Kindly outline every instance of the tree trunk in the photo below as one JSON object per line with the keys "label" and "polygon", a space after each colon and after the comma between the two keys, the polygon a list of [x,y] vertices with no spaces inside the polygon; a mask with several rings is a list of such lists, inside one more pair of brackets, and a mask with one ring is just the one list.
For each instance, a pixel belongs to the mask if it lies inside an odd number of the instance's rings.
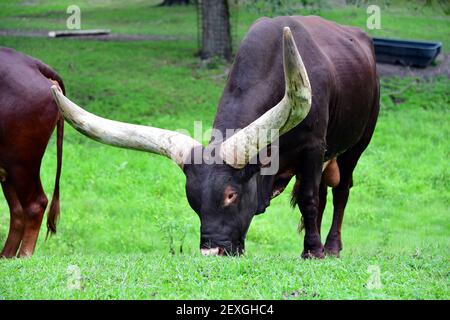
{"label": "tree trunk", "polygon": [[232,53],[230,25],[230,17],[228,4],[228,0],[202,0],[201,3],[202,25],[202,48],[199,56],[203,59],[207,59],[217,56],[230,61]]}
{"label": "tree trunk", "polygon": [[190,2],[190,0],[165,0],[158,6],[164,6],[181,5],[181,4],[188,5]]}

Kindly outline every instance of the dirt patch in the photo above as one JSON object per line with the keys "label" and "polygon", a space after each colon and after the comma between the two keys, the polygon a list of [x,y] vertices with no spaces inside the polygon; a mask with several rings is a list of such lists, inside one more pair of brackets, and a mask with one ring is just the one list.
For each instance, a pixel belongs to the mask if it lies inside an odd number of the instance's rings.
{"label": "dirt patch", "polygon": [[416,68],[405,66],[380,63],[377,63],[377,68],[380,76],[385,78],[392,77],[413,77],[428,78],[437,76],[441,75],[450,78],[450,54],[443,54],[441,53],[436,59],[433,65],[426,68]]}
{"label": "dirt patch", "polygon": [[37,0],[27,0],[29,1],[24,1],[20,3],[20,5],[25,6],[35,6],[39,4],[39,1]]}

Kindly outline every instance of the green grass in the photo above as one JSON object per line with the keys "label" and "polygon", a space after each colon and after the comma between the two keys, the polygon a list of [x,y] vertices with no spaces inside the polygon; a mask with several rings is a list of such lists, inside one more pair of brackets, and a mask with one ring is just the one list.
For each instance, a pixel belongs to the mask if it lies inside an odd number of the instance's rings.
{"label": "green grass", "polygon": [[[187,203],[184,192],[184,176],[177,166],[163,157],[108,147],[85,138],[66,125],[62,185],[62,213],[57,236],[45,241],[42,233],[34,258],[26,260],[0,260],[0,299],[94,299],[162,299],[166,298],[269,299],[387,299],[446,299],[450,297],[449,265],[450,251],[449,240],[450,174],[448,166],[449,148],[449,78],[436,78],[428,81],[407,78],[382,80],[382,109],[374,139],[355,170],[355,180],[343,225],[344,248],[341,259],[328,258],[322,261],[304,261],[299,258],[303,239],[296,231],[299,220],[299,210],[290,208],[288,191],[273,201],[266,213],[255,218],[248,233],[246,257],[237,258],[205,258],[198,256],[199,220]],[[111,42],[0,37],[0,44],[14,48],[41,59],[55,68],[65,80],[69,97],[92,112],[114,119],[174,129],[181,128],[193,130],[193,120],[203,121],[205,130],[211,124],[225,79],[217,76],[223,74],[225,66],[205,67],[195,59],[196,44],[194,40],[146,42]],[[55,142],[52,138],[44,158],[41,175],[47,195],[51,194],[56,167]],[[6,239],[9,217],[6,202],[0,202],[0,244]],[[371,265],[380,268],[381,289],[371,289],[367,286]],[[73,276],[69,270],[73,264],[81,270],[81,290],[73,290],[67,287]],[[129,13],[144,4],[138,0],[135,5],[116,12],[130,21]],[[324,233],[328,230],[331,220],[331,197],[324,216]],[[52,9],[50,5],[23,8],[27,14]],[[9,18],[18,6],[8,1]],[[188,19],[191,10],[174,9]],[[146,23],[140,33],[166,32],[150,30]],[[449,25],[439,32],[449,34]],[[401,22],[397,33],[404,32]],[[429,24],[436,22],[428,17]],[[132,23],[123,26],[134,28]]]}
{"label": "green grass", "polygon": [[[430,299],[448,297],[448,274],[446,270],[448,262],[442,255],[418,254],[406,250],[393,254],[376,254],[353,252],[353,259],[329,259],[322,261],[301,261],[294,255],[282,255],[278,254],[253,256],[241,258],[209,258],[178,256],[170,256],[161,254],[95,255],[47,256],[24,261],[18,260],[8,262],[3,270],[9,276],[0,278],[2,293],[6,298],[37,299],[62,298],[67,299],[203,299],[337,299],[382,299],[391,298]],[[381,289],[369,289],[367,284],[370,274],[368,270],[373,265],[380,266]],[[72,269],[74,265],[79,266],[81,281],[81,290],[69,289],[76,276]]]}

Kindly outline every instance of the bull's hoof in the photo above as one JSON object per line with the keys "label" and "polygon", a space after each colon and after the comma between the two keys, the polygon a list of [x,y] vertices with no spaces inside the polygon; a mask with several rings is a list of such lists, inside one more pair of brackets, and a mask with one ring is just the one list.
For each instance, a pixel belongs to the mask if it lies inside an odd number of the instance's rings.
{"label": "bull's hoof", "polygon": [[325,247],[325,253],[327,256],[336,257],[334,258],[339,258],[340,256],[340,249],[338,248],[330,248],[326,246]]}
{"label": "bull's hoof", "polygon": [[340,252],[342,249],[342,243],[339,238],[331,239],[332,238],[328,239],[327,240],[325,244],[325,254],[328,256],[330,256],[338,258],[340,257]]}
{"label": "bull's hoof", "polygon": [[318,249],[312,250],[306,250],[306,249],[302,252],[301,257],[304,259],[323,259],[325,256],[323,247]]}

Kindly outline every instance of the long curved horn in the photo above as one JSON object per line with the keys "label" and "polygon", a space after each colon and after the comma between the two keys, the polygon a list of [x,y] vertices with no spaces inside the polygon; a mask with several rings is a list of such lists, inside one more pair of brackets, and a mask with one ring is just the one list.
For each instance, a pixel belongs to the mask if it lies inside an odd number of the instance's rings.
{"label": "long curved horn", "polygon": [[[220,151],[220,155],[225,162],[231,166],[238,169],[243,167],[260,151],[277,138],[299,124],[307,115],[311,107],[311,89],[309,79],[303,62],[296,45],[289,27],[285,27],[283,31],[283,60],[285,80],[285,94],[283,98],[279,103],[246,127],[239,131],[222,143]],[[270,136],[273,129],[277,130],[278,134]]]}
{"label": "long curved horn", "polygon": [[163,155],[173,160],[182,168],[187,156],[193,147],[201,145],[201,144],[189,136],[173,131],[139,125],[130,124],[106,119],[97,116],[86,111],[71,101],[60,92],[57,86],[52,86],[51,88],[54,99],[66,121],[77,130],[88,137],[105,144],[125,148],[133,149]]}

